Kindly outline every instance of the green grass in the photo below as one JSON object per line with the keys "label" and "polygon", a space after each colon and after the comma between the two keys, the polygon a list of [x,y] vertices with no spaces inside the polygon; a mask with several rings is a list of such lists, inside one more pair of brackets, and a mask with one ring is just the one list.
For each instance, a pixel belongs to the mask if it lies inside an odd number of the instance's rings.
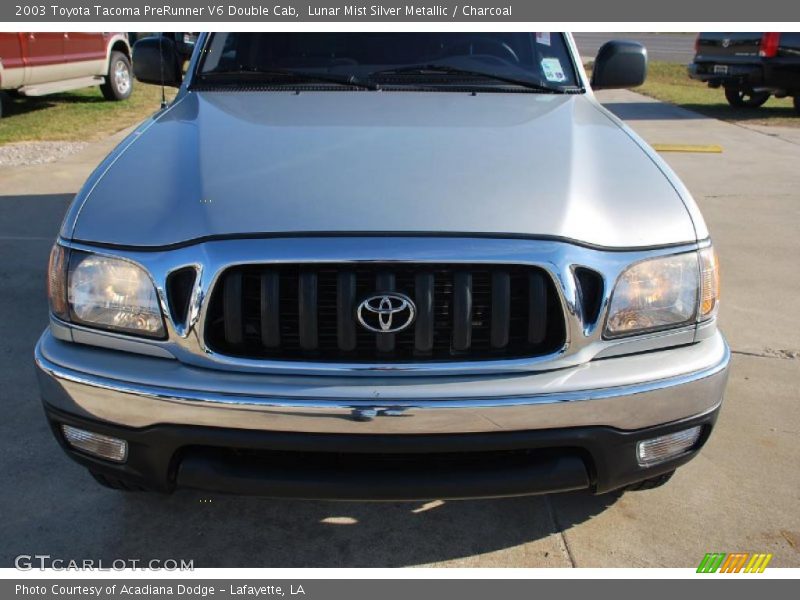
{"label": "green grass", "polygon": [[[143,120],[160,107],[160,87],[135,82],[133,94],[126,101],[110,102],[104,99],[98,87],[88,88],[72,92],[41,97],[5,97],[3,115],[0,119],[0,144],[25,141],[55,140],[78,141],[93,141],[126,128]],[[167,89],[168,99],[175,95],[175,90]]]}
{"label": "green grass", "polygon": [[747,122],[757,124],[800,127],[800,115],[794,110],[791,98],[777,99],[772,96],[764,106],[757,108],[735,108],[728,105],[722,89],[711,89],[705,84],[689,79],[685,65],[663,62],[650,62],[646,83],[635,91],[659,100],[671,103],[696,112],[718,119],[737,122]]}

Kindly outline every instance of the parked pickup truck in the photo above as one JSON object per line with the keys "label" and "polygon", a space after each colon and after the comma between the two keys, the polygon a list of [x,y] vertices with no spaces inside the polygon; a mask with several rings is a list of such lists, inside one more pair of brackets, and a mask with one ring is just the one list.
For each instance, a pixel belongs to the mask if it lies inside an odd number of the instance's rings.
{"label": "parked pickup truck", "polygon": [[[125,33],[55,32],[0,33],[0,90],[10,91],[25,96],[39,96],[99,85],[103,95],[108,100],[123,100],[130,96],[132,89],[131,62],[131,50]],[[2,116],[2,101],[0,97],[0,116]]]}
{"label": "parked pickup truck", "polygon": [[590,86],[571,35],[559,33],[272,33],[202,33],[184,78],[180,53],[171,39],[141,39],[134,46],[134,73],[141,81],[181,87],[174,102],[140,125],[97,169],[73,201],[52,251],[49,269],[50,322],[34,352],[47,420],[64,450],[106,486],[123,490],[188,488],[270,496],[395,500],[507,496],[582,489],[598,493],[660,485],[706,443],[721,407],[731,353],[717,326],[718,269],[708,230],[689,191],[655,152],[595,99],[592,89],[637,86],[646,78],[646,51],[634,42],[609,42],[598,52]]}
{"label": "parked pickup truck", "polygon": [[723,87],[727,101],[733,107],[760,107],[773,95],[777,97],[793,97],[795,110],[800,114],[800,32],[777,32],[755,33],[741,32],[737,33],[700,33],[696,42],[696,53],[693,63],[689,65],[689,75],[694,79],[706,82],[712,87]]}

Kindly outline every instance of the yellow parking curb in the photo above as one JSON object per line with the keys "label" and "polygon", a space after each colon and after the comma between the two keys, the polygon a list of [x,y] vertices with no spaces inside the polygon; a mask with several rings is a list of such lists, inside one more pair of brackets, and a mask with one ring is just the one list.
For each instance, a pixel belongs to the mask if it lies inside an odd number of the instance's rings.
{"label": "yellow parking curb", "polygon": [[679,144],[653,144],[652,147],[659,152],[676,152],[699,153],[722,153],[723,151],[722,147],[718,145],[701,145]]}

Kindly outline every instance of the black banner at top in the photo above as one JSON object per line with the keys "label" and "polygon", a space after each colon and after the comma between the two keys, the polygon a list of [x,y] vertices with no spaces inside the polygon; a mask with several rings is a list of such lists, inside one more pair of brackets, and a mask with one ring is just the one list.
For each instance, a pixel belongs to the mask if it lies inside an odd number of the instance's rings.
{"label": "black banner at top", "polygon": [[97,22],[414,22],[675,22],[683,21],[702,22],[800,21],[800,3],[792,0],[647,0],[571,0],[564,2],[533,0],[428,0],[421,2],[386,0],[226,0],[161,0],[13,0],[0,4],[0,21],[8,23]]}

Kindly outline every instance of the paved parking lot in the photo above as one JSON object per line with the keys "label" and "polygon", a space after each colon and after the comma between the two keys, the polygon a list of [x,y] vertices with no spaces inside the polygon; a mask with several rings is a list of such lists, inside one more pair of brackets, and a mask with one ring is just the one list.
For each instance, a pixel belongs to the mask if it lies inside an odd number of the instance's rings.
{"label": "paved parking lot", "polygon": [[608,92],[600,97],[651,143],[721,144],[723,154],[669,154],[667,158],[700,202],[721,255],[723,278],[722,325],[734,351],[734,363],[726,402],[715,434],[697,459],[682,469],[666,487],[646,492],[596,497],[580,494],[502,500],[409,504],[298,502],[179,493],[169,497],[121,494],[99,488],[82,469],[63,456],[45,425],[36,390],[32,358],[33,345],[46,323],[44,280],[48,251],[70,197],[113,140],[51,165],[0,170],[0,398],[4,413],[0,423],[0,469],[7,485],[0,497],[0,566],[10,566],[17,554],[47,554],[62,558],[193,558],[196,566],[285,567],[296,566],[695,566],[707,551],[773,552],[772,566],[800,566],[800,406],[800,281],[797,263],[800,252],[799,144],[791,139],[699,117],[628,92]]}

